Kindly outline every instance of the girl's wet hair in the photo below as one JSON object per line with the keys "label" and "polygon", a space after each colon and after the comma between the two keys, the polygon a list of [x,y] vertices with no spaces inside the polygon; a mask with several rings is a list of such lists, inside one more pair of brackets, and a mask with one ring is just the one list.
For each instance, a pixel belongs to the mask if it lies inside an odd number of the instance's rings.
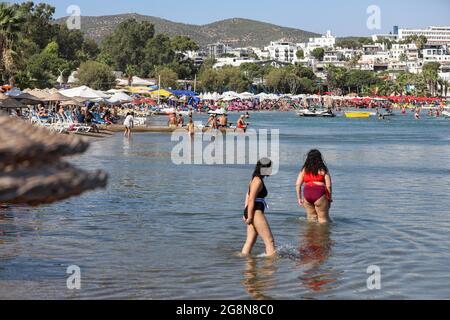
{"label": "girl's wet hair", "polygon": [[257,162],[255,169],[252,176],[254,178],[256,177],[263,178],[267,176],[270,176],[272,172],[272,161],[268,158],[263,158]]}
{"label": "girl's wet hair", "polygon": [[320,171],[324,171],[326,174],[329,171],[324,160],[320,151],[316,149],[312,149],[307,155],[307,157],[305,163],[303,167],[306,173],[317,175],[318,175]]}

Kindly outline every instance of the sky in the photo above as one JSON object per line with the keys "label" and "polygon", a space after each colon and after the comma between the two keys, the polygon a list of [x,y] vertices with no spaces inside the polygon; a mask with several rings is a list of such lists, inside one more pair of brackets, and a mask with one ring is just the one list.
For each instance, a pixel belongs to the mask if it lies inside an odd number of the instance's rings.
{"label": "sky", "polygon": [[[113,1],[103,0],[48,0],[35,2],[46,2],[56,7],[56,18],[67,16],[66,10],[71,5],[76,5],[80,7],[82,15],[94,16],[127,13],[135,13],[160,17],[177,22],[196,24],[205,24],[229,18],[247,18],[271,23],[286,27],[291,27],[324,34],[329,29],[335,36],[366,36],[378,33],[389,33],[395,24],[402,28],[420,28],[435,25],[444,26],[450,26],[450,0],[444,0],[218,0],[166,0],[162,1],[128,0]],[[380,29],[369,29],[366,22],[370,17],[366,10],[372,5],[378,6],[380,15]]]}

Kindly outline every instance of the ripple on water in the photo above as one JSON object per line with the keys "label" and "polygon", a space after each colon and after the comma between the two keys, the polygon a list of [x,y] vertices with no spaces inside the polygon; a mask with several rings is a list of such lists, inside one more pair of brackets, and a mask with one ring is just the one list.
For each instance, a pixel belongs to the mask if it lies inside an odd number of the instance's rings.
{"label": "ripple on water", "polygon": [[[256,129],[271,124],[280,130],[280,172],[267,181],[270,208],[267,215],[278,247],[278,259],[261,258],[265,249],[259,240],[251,257],[241,257],[237,254],[245,240],[245,226],[241,220],[243,201],[253,166],[174,166],[169,159],[173,144],[165,134],[138,134],[129,142],[119,135],[93,143],[87,154],[69,160],[88,170],[102,168],[110,173],[109,187],[56,204],[37,208],[16,207],[0,208],[0,298],[93,299],[388,299],[449,299],[450,295],[448,266],[450,262],[449,231],[450,181],[442,177],[449,173],[448,122],[428,120],[418,123],[407,117],[398,117],[385,124],[375,120],[357,121],[342,118],[328,119],[300,119],[290,114],[260,113],[251,116]],[[296,202],[295,180],[306,152],[313,147],[322,150],[331,170],[334,184],[333,223],[326,227],[308,223]],[[82,272],[82,290],[74,293],[66,289],[67,265],[80,265]],[[372,265],[381,267],[382,291],[367,290],[367,268]]]}

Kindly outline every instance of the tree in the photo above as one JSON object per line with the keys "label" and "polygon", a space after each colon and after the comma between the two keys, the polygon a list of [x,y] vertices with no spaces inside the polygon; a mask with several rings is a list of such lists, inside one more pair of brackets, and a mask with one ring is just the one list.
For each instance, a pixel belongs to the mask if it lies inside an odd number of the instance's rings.
{"label": "tree", "polygon": [[88,86],[96,90],[107,90],[112,87],[115,83],[115,77],[111,68],[108,66],[95,61],[86,61],[81,64],[78,73],[79,84]]}
{"label": "tree", "polygon": [[24,18],[24,12],[16,7],[2,2],[0,5],[0,73],[4,76],[8,77],[11,85],[14,85],[14,77],[18,70],[18,64],[20,64],[20,54],[18,53],[19,49],[18,42],[19,36]]}
{"label": "tree", "polygon": [[37,50],[31,54],[37,54],[46,47],[48,43],[55,40],[54,37],[59,25],[51,23],[55,12],[55,7],[45,3],[34,4],[31,0],[20,4],[16,4],[14,5],[16,9],[22,11],[24,20],[21,27],[22,35],[30,41],[37,45]]}
{"label": "tree", "polygon": [[341,39],[337,40],[336,46],[343,48],[354,49],[354,50],[362,48],[362,44],[356,40],[354,39]]}
{"label": "tree", "polygon": [[185,53],[189,51],[197,51],[199,48],[196,42],[195,42],[188,37],[186,36],[175,36],[171,41],[171,45],[173,50],[178,52]]}
{"label": "tree", "polygon": [[148,41],[144,50],[145,60],[145,71],[151,73],[156,67],[165,65],[174,61],[175,55],[170,38],[163,34],[159,34]]}
{"label": "tree", "polygon": [[296,55],[299,60],[304,59],[305,55],[304,56],[304,51],[302,49],[298,49],[300,50],[297,50]]}
{"label": "tree", "polygon": [[82,58],[81,61],[92,60],[96,60],[100,52],[100,50],[97,44],[93,39],[89,38],[85,38],[82,45],[81,50],[81,54]]}
{"label": "tree", "polygon": [[325,52],[326,51],[322,48],[317,48],[315,49],[311,52],[311,55],[316,59],[320,61],[323,61],[324,56]]}
{"label": "tree", "polygon": [[133,75],[134,77],[135,73],[136,75],[137,67],[133,65],[131,65],[130,64],[126,66],[125,74],[127,77],[128,82],[128,86],[132,86]]}
{"label": "tree", "polygon": [[422,74],[424,78],[428,85],[430,94],[433,96],[436,94],[437,88],[437,83],[439,76],[438,72],[439,74],[440,64],[437,62],[431,62],[424,64]]}
{"label": "tree", "polygon": [[74,64],[76,68],[79,65],[78,54],[84,42],[84,38],[83,33],[79,30],[69,30],[66,25],[57,25],[56,32],[54,39],[59,45],[59,55],[63,58],[69,61],[78,62]]}
{"label": "tree", "polygon": [[200,84],[204,91],[210,92],[214,91],[218,91],[219,84],[218,83],[218,75],[217,71],[211,68],[203,68],[202,66],[198,79]]}
{"label": "tree", "polygon": [[143,76],[145,72],[140,68],[145,60],[146,56],[145,51],[148,41],[154,37],[154,26],[147,21],[139,22],[135,19],[128,19],[118,25],[114,32],[103,41],[101,47],[101,52],[110,56],[113,63],[113,67],[117,70],[125,71],[127,65],[134,65],[139,67],[138,72]]}
{"label": "tree", "polygon": [[399,57],[399,61],[404,62],[406,62],[408,58],[406,54],[405,53],[401,53]]}
{"label": "tree", "polygon": [[225,66],[217,71],[217,78],[219,86],[218,91],[230,91],[243,92],[248,90],[252,83],[238,67]]}
{"label": "tree", "polygon": [[156,73],[161,79],[161,87],[166,88],[170,88],[175,89],[177,85],[177,82],[178,78],[177,73],[168,67],[163,67],[159,69],[158,69]]}
{"label": "tree", "polygon": [[281,69],[272,69],[266,77],[266,85],[270,88],[272,92],[279,93],[284,92],[285,90],[284,84],[284,80],[286,76],[285,70]]}
{"label": "tree", "polygon": [[55,42],[50,42],[41,52],[30,57],[27,62],[26,71],[21,74],[21,83],[24,82],[34,87],[43,88],[52,87],[56,82],[56,80],[60,73],[59,69],[68,71],[69,67],[68,68],[69,62],[59,56],[59,45]]}

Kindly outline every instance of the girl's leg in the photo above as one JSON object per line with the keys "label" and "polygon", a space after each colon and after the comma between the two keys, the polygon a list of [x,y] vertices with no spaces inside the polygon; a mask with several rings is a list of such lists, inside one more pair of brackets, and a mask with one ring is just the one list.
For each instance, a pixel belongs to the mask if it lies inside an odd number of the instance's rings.
{"label": "girl's leg", "polygon": [[254,225],[256,232],[260,235],[263,240],[265,244],[266,250],[266,255],[269,256],[274,256],[276,252],[274,239],[270,227],[264,214],[262,211],[257,210],[255,213],[254,221]]}
{"label": "girl's leg", "polygon": [[317,222],[318,218],[318,213],[316,212],[316,208],[315,206],[304,199],[304,207],[306,211],[307,216],[307,220],[311,222]]}
{"label": "girl's leg", "polygon": [[315,204],[315,209],[317,213],[319,223],[323,224],[331,222],[330,215],[329,217],[330,204],[326,196],[324,196],[318,200]]}
{"label": "girl's leg", "polygon": [[247,225],[247,237],[246,241],[242,250],[242,254],[245,255],[249,255],[251,252],[253,247],[256,242],[258,234],[257,233],[253,225],[249,225],[248,227]]}

